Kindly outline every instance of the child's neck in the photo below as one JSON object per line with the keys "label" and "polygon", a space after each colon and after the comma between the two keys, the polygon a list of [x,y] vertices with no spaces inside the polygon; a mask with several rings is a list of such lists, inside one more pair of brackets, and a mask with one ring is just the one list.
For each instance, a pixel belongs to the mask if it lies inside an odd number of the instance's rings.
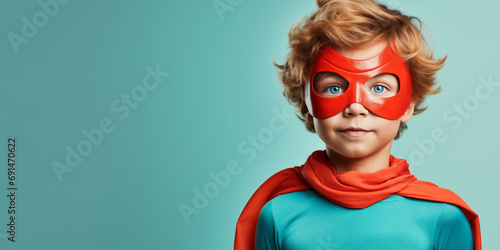
{"label": "child's neck", "polygon": [[379,170],[385,168],[389,167],[390,151],[390,144],[389,147],[386,147],[376,153],[366,157],[358,158],[351,158],[343,156],[334,151],[328,147],[326,147],[326,152],[328,157],[330,161],[334,167],[336,172],[340,174],[349,171],[370,172],[374,172]]}

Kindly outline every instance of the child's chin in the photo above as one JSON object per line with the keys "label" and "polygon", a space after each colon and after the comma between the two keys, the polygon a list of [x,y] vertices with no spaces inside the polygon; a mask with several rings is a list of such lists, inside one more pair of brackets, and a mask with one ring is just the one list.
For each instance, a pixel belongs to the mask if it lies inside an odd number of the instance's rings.
{"label": "child's chin", "polygon": [[340,150],[332,150],[334,151],[338,154],[344,158],[358,159],[367,157],[371,155],[371,154],[372,153],[365,149],[344,149]]}
{"label": "child's chin", "polygon": [[355,159],[359,159],[369,157],[367,156],[371,155],[363,152],[355,152],[351,153],[347,153],[342,155],[346,158]]}

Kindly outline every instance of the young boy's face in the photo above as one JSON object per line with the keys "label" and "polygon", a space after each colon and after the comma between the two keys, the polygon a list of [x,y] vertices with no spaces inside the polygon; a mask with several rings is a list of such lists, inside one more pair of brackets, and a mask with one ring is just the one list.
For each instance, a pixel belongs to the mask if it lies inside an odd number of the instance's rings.
{"label": "young boy's face", "polygon": [[[398,131],[401,122],[406,122],[411,118],[414,109],[415,103],[412,101],[402,116],[396,119],[391,120],[380,117],[371,112],[365,107],[357,102],[353,102],[336,115],[323,119],[313,118],[315,129],[318,135],[330,149],[345,157],[352,158],[363,158],[384,151],[389,152],[394,138]],[[392,74],[378,74],[365,82],[363,86],[363,90],[372,103],[376,103],[384,98],[396,96],[400,88],[397,77]],[[348,87],[349,83],[343,77],[338,74],[330,72],[323,72],[316,74],[313,83],[313,88],[316,93],[323,97],[334,97],[342,95]],[[332,48],[343,56],[353,59],[365,59],[370,58],[378,54],[387,47],[388,42],[384,40],[375,41],[356,49],[352,49]]]}

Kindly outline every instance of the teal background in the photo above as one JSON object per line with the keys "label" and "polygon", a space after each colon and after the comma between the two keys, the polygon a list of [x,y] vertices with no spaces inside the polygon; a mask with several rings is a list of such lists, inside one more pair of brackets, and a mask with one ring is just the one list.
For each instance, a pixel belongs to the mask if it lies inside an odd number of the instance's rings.
{"label": "teal background", "polygon": [[[0,182],[0,249],[232,249],[236,219],[251,195],[262,182],[281,169],[301,165],[312,151],[326,148],[317,135],[307,132],[298,119],[293,117],[279,119],[277,113],[293,113],[285,99],[271,59],[282,65],[288,49],[288,30],[304,16],[317,9],[314,1],[221,1],[231,7],[220,19],[211,1],[116,1],[90,2],[71,0],[59,9],[27,44],[20,44],[17,54],[6,36],[12,31],[20,36],[24,17],[30,19],[42,9],[37,1],[2,1],[0,11],[0,53],[1,57],[0,130],[2,140]],[[458,115],[453,110],[454,104],[462,104],[473,97],[481,76],[500,83],[500,48],[498,2],[491,0],[464,4],[449,0],[393,1],[382,2],[422,19],[429,33],[428,40],[438,57],[448,55],[447,64],[437,76],[443,92],[427,99],[428,110],[412,119],[403,137],[394,144],[392,153],[413,163],[412,170],[419,179],[431,181],[460,195],[480,217],[484,250],[500,247],[499,185],[500,167],[499,153],[500,143],[499,121],[500,87],[496,86],[491,94],[458,123],[445,120],[444,114]],[[81,130],[97,129],[102,118],[110,119],[115,128],[75,167],[59,181],[51,165],[56,161],[64,164],[68,146],[72,148],[86,139]],[[17,233],[15,244],[7,240],[7,138],[17,137]],[[121,120],[118,113],[112,111],[111,103],[141,84],[148,65],[154,69],[156,65],[169,75]],[[202,190],[213,181],[209,173],[225,171],[227,163],[238,162],[239,173],[230,176],[229,181],[186,223],[178,208],[179,204],[193,205],[194,189]],[[425,155],[417,142],[429,140],[434,129],[443,129],[446,138]],[[270,122],[277,119],[278,130],[270,130]],[[425,157],[411,161],[418,151]],[[251,146],[252,137],[257,137],[258,146]]]}

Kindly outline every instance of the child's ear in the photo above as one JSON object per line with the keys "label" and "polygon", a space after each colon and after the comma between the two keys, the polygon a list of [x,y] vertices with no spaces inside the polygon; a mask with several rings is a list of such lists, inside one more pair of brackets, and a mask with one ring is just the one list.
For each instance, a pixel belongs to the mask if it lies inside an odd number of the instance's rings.
{"label": "child's ear", "polygon": [[413,115],[417,100],[412,100],[408,108],[405,112],[401,118],[401,122],[405,123],[408,122]]}

